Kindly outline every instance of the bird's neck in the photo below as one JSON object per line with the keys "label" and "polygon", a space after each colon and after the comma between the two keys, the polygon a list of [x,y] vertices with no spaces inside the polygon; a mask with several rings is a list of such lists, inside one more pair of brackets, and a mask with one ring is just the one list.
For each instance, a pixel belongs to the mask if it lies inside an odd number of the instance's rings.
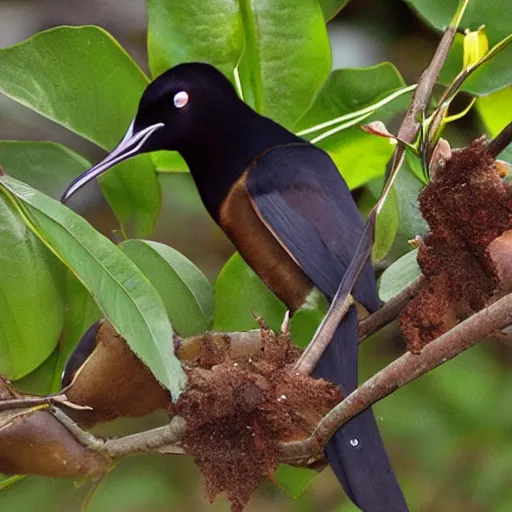
{"label": "bird's neck", "polygon": [[263,152],[273,147],[301,141],[298,137],[271,120],[257,114],[249,108],[244,106],[243,110],[232,116],[228,116],[212,126],[207,125],[205,131],[188,145],[181,148],[180,152],[188,165],[204,204],[212,217],[216,220],[219,209],[230,188],[242,175],[254,159]]}

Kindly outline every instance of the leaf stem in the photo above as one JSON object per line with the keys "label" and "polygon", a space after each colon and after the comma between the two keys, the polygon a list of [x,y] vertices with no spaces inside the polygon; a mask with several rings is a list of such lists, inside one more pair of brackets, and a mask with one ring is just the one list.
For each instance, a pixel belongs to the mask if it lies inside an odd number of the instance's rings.
{"label": "leaf stem", "polygon": [[407,93],[414,91],[418,84],[414,84],[400,89],[392,93],[388,96],[377,102],[364,108],[319,124],[303,130],[297,133],[298,136],[302,136],[327,128],[336,124],[348,121],[366,114],[371,115],[378,109],[386,105],[395,99]]}

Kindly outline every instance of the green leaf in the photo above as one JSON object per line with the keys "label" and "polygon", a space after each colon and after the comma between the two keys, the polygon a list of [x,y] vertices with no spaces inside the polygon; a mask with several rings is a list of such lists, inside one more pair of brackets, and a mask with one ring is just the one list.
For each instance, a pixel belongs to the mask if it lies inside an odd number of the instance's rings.
{"label": "green leaf", "polygon": [[157,242],[138,240],[129,240],[122,243],[120,247],[140,269],[157,290],[162,298],[173,327],[181,336],[190,336],[204,332],[211,327],[213,316],[213,288],[203,274],[193,263],[180,253],[171,247]]}
{"label": "green leaf", "polygon": [[57,344],[63,323],[64,307],[60,280],[62,268],[59,262],[26,226],[13,204],[4,194],[0,194],[0,365],[0,374],[12,380],[20,379],[38,367],[52,352]]}
{"label": "green leaf", "polygon": [[100,319],[101,314],[91,295],[85,287],[75,276],[71,271],[67,272],[65,288],[66,290],[66,310],[64,318],[64,324],[59,344],[58,355],[54,370],[52,386],[52,392],[56,391],[60,388],[62,373],[67,361],[89,327],[95,322]]}
{"label": "green leaf", "polygon": [[140,96],[149,81],[132,59],[109,33],[98,27],[86,26],[82,27],[58,27],[43,31],[20,43],[0,50],[0,91],[22,104],[106,149],[110,149],[120,140],[135,114]]}
{"label": "green leaf", "polygon": [[[510,112],[512,104],[512,87],[509,87],[486,97],[478,98],[476,104],[478,112],[485,126],[487,132],[491,137],[495,137],[510,121]],[[512,162],[512,147],[510,144],[499,156],[499,158]]]}
{"label": "green leaf", "polygon": [[293,315],[291,319],[290,326],[293,342],[301,348],[305,348],[311,340],[319,325],[326,313],[329,305],[325,296],[315,288],[314,288],[306,298],[305,302]]}
{"label": "green leaf", "polygon": [[150,155],[140,155],[116,166],[115,170],[107,172],[99,178],[100,186],[109,204],[112,208],[119,222],[126,237],[131,236],[150,236],[154,231],[161,205],[161,198],[159,182]]}
{"label": "green leaf", "polygon": [[43,395],[49,394],[58,390],[53,387],[54,379],[56,371],[56,366],[60,348],[56,347],[49,357],[38,367],[33,371],[21,379],[16,381],[15,386],[18,391]]}
{"label": "green leaf", "polygon": [[18,44],[0,50],[0,91],[37,112],[106,149],[111,149],[122,137],[135,114],[140,96],[148,81],[142,71],[112,36],[99,27],[86,26],[82,27],[59,27],[41,32]]}
{"label": "green leaf", "polygon": [[316,0],[298,0],[294,2],[287,0],[276,0],[272,2],[263,2],[255,0],[240,0],[240,7],[245,33],[245,51],[240,62],[240,77],[245,100],[258,112],[290,128],[309,106],[320,87],[327,77],[331,67],[330,47],[322,12]]}
{"label": "green leaf", "polygon": [[[139,100],[148,80],[138,66],[110,34],[97,26],[59,27],[39,33],[23,42],[0,50],[0,91],[17,101],[106,149],[112,149],[123,136],[135,114]],[[152,232],[160,209],[160,193],[157,179],[150,156],[144,155],[132,162],[122,163],[101,180],[102,188],[125,232],[138,236],[149,236]]]}
{"label": "green leaf", "polygon": [[386,199],[383,207],[377,217],[375,232],[375,239],[372,251],[372,261],[375,263],[384,259],[392,248],[399,226],[399,207],[395,188],[392,188]]}
{"label": "green leaf", "polygon": [[[276,332],[279,332],[287,308],[266,286],[253,270],[248,266],[237,252],[228,261],[220,272],[215,285],[215,312],[213,329],[217,331],[244,331],[259,327],[254,315],[261,317],[268,326]],[[290,324],[290,329],[294,343],[303,348],[308,344],[328,309],[328,303],[325,297],[317,290],[313,289],[306,299],[304,305],[293,314]]]}
{"label": "green leaf", "polygon": [[244,31],[238,2],[231,0],[211,0],[207,2],[200,0],[190,0],[186,2],[178,2],[174,0],[147,0],[148,22],[148,47],[149,65],[154,78],[172,67],[185,62],[201,61],[213,64],[233,81],[233,71],[239,62],[244,46]]}
{"label": "green leaf", "polygon": [[393,245],[388,254],[388,258],[393,260],[412,250],[409,241],[417,236],[423,236],[427,234],[429,230],[426,222],[420,214],[418,202],[418,195],[424,186],[424,182],[419,179],[410,169],[410,154],[407,159],[395,181],[394,186],[396,194],[399,213],[399,223],[395,239]]}
{"label": "green leaf", "polygon": [[305,468],[300,468],[282,464],[277,469],[273,476],[275,481],[284,492],[293,499],[296,499],[301,496],[315,477],[318,476],[318,472]]}
{"label": "green leaf", "polygon": [[262,317],[265,323],[275,331],[279,331],[286,309],[284,305],[266,286],[255,273],[236,252],[228,261],[220,272],[215,285],[215,312],[213,329],[217,331],[243,331],[257,328],[258,325],[252,312],[256,315]]}
{"label": "green leaf", "polygon": [[381,277],[379,285],[379,295],[382,301],[386,302],[401,291],[421,274],[421,270],[417,263],[417,249],[407,253],[396,261],[389,267],[384,272]]}
{"label": "green leaf", "polygon": [[16,389],[24,392],[44,395],[57,392],[60,388],[63,369],[69,357],[88,328],[101,317],[101,313],[87,290],[70,271],[66,272],[65,293],[66,301],[65,305],[64,322],[58,345],[49,357],[35,370],[20,380],[16,380]]}
{"label": "green leaf", "polygon": [[321,6],[325,21],[328,21],[332,19],[348,4],[349,0],[318,0],[320,5]]}
{"label": "green leaf", "polygon": [[156,170],[162,172],[183,172],[188,170],[188,166],[178,152],[174,151],[159,151],[151,153],[151,157]]}
{"label": "green leaf", "polygon": [[[369,106],[405,85],[404,80],[394,65],[387,61],[371,67],[339,69],[332,72],[318,94],[314,102],[296,126],[297,131],[316,125]],[[394,115],[408,104],[408,96],[394,101],[378,111],[377,118],[384,121]]]}
{"label": "green leaf", "polygon": [[145,363],[153,374],[176,398],[184,385],[186,378],[182,368],[172,349],[172,329],[160,296],[131,260],[118,248],[94,229],[83,219],[64,206],[9,176],[1,176],[0,183],[3,189],[16,198],[29,226],[78,278],[91,293],[104,316],[109,320],[139,358]]}
{"label": "green leaf", "polygon": [[[377,219],[376,242],[378,254],[373,254],[372,261],[389,264],[411,250],[410,240],[428,233],[428,227],[419,210],[418,196],[425,183],[417,175],[421,170],[412,171],[417,162],[417,157],[413,156],[408,152],[406,156],[406,160],[396,179],[391,192],[387,199],[379,216],[384,215],[381,220]],[[368,184],[367,189],[373,197],[375,203],[382,190],[382,181],[376,180]],[[367,205],[367,210],[374,205]]]}
{"label": "green leaf", "polygon": [[[296,131],[304,130],[371,105],[404,85],[401,75],[391,63],[382,63],[376,66],[365,68],[334,70],[329,77],[310,108],[295,127]],[[317,144],[330,154],[351,190],[384,173],[386,164],[394,149],[394,145],[387,139],[364,132],[358,127],[352,127],[322,140]],[[365,121],[379,120],[386,121],[407,107],[409,96],[403,96],[380,109]],[[317,132],[306,137],[313,140],[323,132]]]}
{"label": "green leaf", "polygon": [[59,198],[64,190],[71,181],[90,167],[90,163],[82,157],[62,145],[52,142],[12,141],[0,141],[0,164],[6,173],[25,183],[54,198]]}

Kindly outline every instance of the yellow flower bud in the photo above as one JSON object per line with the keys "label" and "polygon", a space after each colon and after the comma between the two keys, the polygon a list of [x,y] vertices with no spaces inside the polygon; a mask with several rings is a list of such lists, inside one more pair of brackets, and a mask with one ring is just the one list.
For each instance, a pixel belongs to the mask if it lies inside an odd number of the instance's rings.
{"label": "yellow flower bud", "polygon": [[478,30],[470,32],[468,28],[465,32],[463,47],[463,68],[466,69],[476,64],[481,58],[485,56],[489,49],[489,45],[487,37],[485,33],[485,25],[482,25]]}

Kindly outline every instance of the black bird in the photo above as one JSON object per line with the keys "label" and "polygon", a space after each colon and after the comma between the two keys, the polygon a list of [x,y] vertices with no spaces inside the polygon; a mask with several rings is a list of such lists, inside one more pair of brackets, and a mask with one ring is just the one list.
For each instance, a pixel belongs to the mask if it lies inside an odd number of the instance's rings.
{"label": "black bird", "polygon": [[[350,262],[363,227],[363,221],[344,181],[328,154],[269,119],[260,115],[239,99],[232,84],[212,66],[200,62],[178,65],[164,73],[149,85],[143,94],[135,118],[121,142],[106,158],[74,181],[63,195],[63,202],[85,184],[118,163],[137,154],[160,150],[177,150],[186,161],[206,209],[232,241],[244,259],[292,312],[301,307],[314,286],[332,300]],[[326,447],[327,458],[350,499],[365,512],[400,512],[408,510],[385,450],[372,411],[368,409],[340,429]],[[357,311],[353,306],[338,328],[332,341],[315,369],[315,375],[337,383],[347,395],[357,387],[358,341]],[[359,277],[353,296],[371,312],[379,307],[373,270],[369,262]]]}

